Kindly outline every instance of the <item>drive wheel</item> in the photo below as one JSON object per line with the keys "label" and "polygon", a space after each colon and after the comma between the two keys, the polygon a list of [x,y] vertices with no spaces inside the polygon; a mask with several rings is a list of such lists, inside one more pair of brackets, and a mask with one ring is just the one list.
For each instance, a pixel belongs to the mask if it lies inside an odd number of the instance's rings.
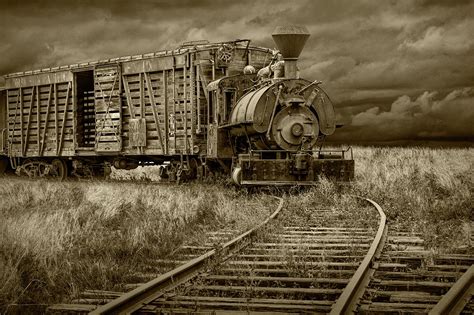
{"label": "drive wheel", "polygon": [[65,161],[60,159],[54,159],[51,164],[52,167],[51,171],[51,175],[56,178],[57,178],[61,181],[66,179],[67,177],[67,165]]}
{"label": "drive wheel", "polygon": [[198,169],[201,163],[196,160],[195,158],[191,158],[189,161],[189,169],[187,170],[187,174],[186,174],[188,179],[193,180],[197,178],[198,176]]}

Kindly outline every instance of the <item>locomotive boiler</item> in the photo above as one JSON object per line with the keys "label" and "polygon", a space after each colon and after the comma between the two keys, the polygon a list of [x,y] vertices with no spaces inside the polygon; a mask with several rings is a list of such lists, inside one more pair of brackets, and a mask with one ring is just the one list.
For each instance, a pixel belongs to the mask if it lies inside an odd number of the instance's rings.
{"label": "locomotive boiler", "polygon": [[249,39],[217,43],[202,41],[186,43],[174,50],[131,56],[12,74],[5,77],[6,85],[0,92],[0,171],[8,167],[31,177],[87,177],[102,173],[111,166],[121,169],[131,169],[141,165],[162,165],[162,178],[177,180],[202,178],[219,171],[229,175],[238,185],[275,185],[314,184],[322,176],[343,180],[353,179],[354,165],[351,150],[328,151],[322,149],[325,137],[334,133],[336,126],[334,108],[329,98],[321,87],[321,82],[299,78],[297,60],[309,35],[304,26],[277,27],[273,35],[278,51],[250,45]]}

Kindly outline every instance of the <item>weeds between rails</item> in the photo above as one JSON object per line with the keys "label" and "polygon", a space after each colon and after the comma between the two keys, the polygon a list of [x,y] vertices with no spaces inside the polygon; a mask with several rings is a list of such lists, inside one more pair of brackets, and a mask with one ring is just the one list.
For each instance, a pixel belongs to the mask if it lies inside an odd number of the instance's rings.
{"label": "weeds between rails", "polygon": [[[112,289],[124,282],[123,275],[143,261],[139,256],[155,251],[160,254],[172,251],[184,236],[177,232],[194,233],[209,228],[211,222],[217,222],[221,226],[253,223],[254,216],[265,214],[265,200],[254,194],[228,186],[224,183],[186,184],[173,191],[168,188],[147,183],[83,181],[60,183],[49,181],[33,181],[8,177],[0,179],[0,227],[1,247],[0,304],[4,306],[14,303],[53,303],[62,301],[85,288]],[[472,188],[474,184],[472,161],[474,149],[380,148],[368,147],[355,147],[354,152],[356,159],[356,179],[349,187],[341,188],[326,180],[296,196],[289,194],[294,206],[309,209],[314,199],[334,202],[349,194],[368,196],[377,200],[386,212],[390,223],[410,231],[421,232],[427,247],[436,252],[446,252],[459,247],[469,248],[468,226],[474,219],[472,209]],[[156,238],[154,234],[160,226],[155,218],[169,223]],[[249,213],[241,212],[243,203],[252,203],[255,210]],[[150,203],[162,205],[162,212],[153,205],[146,211]],[[108,247],[112,243],[123,240],[122,245]],[[128,221],[132,225],[128,227],[120,223]],[[198,229],[188,228],[191,224],[198,225]],[[183,207],[188,208],[187,212],[178,210]],[[138,246],[143,239],[145,245]]]}
{"label": "weeds between rails", "polygon": [[[172,261],[166,260],[154,261],[154,263],[176,263],[180,267],[143,285],[129,286],[136,289],[122,296],[118,292],[88,291],[73,303],[84,303],[88,304],[58,305],[48,309],[54,313],[66,310],[94,310],[97,305],[110,300],[110,304],[97,309],[95,313],[131,312],[151,302],[147,309],[175,311],[174,305],[185,305],[198,303],[205,307],[208,301],[219,310],[220,307],[231,308],[250,307],[254,309],[294,309],[303,307],[307,310],[317,310],[302,299],[307,294],[317,295],[322,301],[325,311],[338,295],[358,265],[357,260],[365,255],[364,250],[370,240],[370,235],[373,231],[369,219],[363,223],[369,223],[365,237],[360,234],[367,229],[360,226],[354,227],[355,222],[348,219],[349,212],[327,205],[319,198],[315,204],[311,204],[311,209],[304,208],[296,212],[294,207],[280,211],[281,204],[271,217],[258,224],[260,233],[248,232],[236,238],[230,243],[241,242],[248,244],[248,236],[254,235],[253,244],[243,248],[237,244],[235,255],[224,263],[218,259],[214,264],[211,259],[211,266],[203,262],[209,260],[214,253],[219,254],[220,247],[227,254],[225,242],[221,236],[216,237],[223,243],[216,245],[214,233],[207,239],[193,246],[183,246],[180,252],[174,253]],[[258,271],[260,264],[271,266],[288,275],[284,277],[278,277],[277,286],[273,283],[276,278],[272,276],[247,277],[244,270],[237,267],[246,265],[255,266],[249,269],[253,273]],[[343,273],[346,280],[319,280],[308,273],[320,272],[337,277],[339,273]],[[357,208],[364,218],[372,217],[361,206],[355,205],[354,198],[346,199],[347,203]],[[241,293],[247,298],[253,297],[258,303],[249,301],[242,303],[241,298],[234,298]],[[301,232],[309,233],[310,240],[309,244],[298,238]],[[212,250],[199,258],[192,259],[199,249]],[[163,292],[162,287],[173,288],[170,301]],[[296,294],[286,304],[279,299],[285,298],[288,292]],[[301,252],[291,249],[295,243],[302,242]],[[190,274],[198,276],[189,283],[184,283]],[[319,265],[325,270],[328,266],[332,271],[317,271]],[[226,293],[232,294],[224,299],[216,297]],[[351,257],[350,253],[357,248],[357,256]],[[226,281],[237,281],[235,286],[230,286]],[[262,298],[266,297],[274,302],[263,302]],[[273,247],[280,243],[283,247],[279,250]],[[288,284],[285,290],[279,287],[284,283]],[[227,269],[237,276],[222,272]],[[350,256],[340,256],[341,250]],[[189,288],[199,290],[193,293],[189,292]],[[261,268],[265,274],[271,269]],[[293,282],[297,283],[302,286],[293,287]],[[279,217],[269,220],[278,213]],[[305,251],[311,246],[310,254]],[[199,276],[203,269],[208,271]],[[261,293],[254,296],[253,291]],[[172,284],[166,281],[171,278]],[[259,243],[265,245],[261,249]],[[330,288],[336,284],[338,288]],[[265,287],[264,282],[271,286]],[[264,243],[270,243],[268,248]],[[279,295],[275,301],[275,294]],[[121,297],[112,301],[114,297]],[[341,268],[345,270],[333,270]],[[181,283],[185,285],[177,287]],[[324,297],[328,294],[332,297]]]}
{"label": "weeds between rails", "polygon": [[[183,246],[180,252],[174,253],[173,260],[154,261],[154,264],[171,263],[182,266],[160,278],[160,291],[153,291],[152,297],[147,293],[151,283],[158,284],[157,279],[144,285],[130,284],[129,289],[138,289],[123,296],[121,292],[99,291],[86,291],[70,305],[55,305],[48,310],[54,314],[66,311],[93,311],[98,314],[142,309],[147,312],[189,312],[212,313],[218,310],[274,311],[315,311],[340,313],[337,307],[350,307],[342,297],[334,304],[343,287],[346,297],[354,296],[346,291],[359,281],[352,278],[349,285],[349,278],[354,272],[362,259],[368,246],[369,236],[374,228],[370,213],[364,211],[364,207],[354,202],[353,198],[344,198],[357,209],[361,221],[348,220],[354,211],[342,211],[333,207],[308,209],[297,207],[290,207],[255,236],[252,244],[232,256],[227,262],[210,260],[210,264],[192,264],[188,259],[197,258],[197,249],[218,249],[227,240],[221,235],[232,235],[232,231],[217,231],[194,246]],[[405,311],[427,312],[440,298],[440,294],[454,284],[453,280],[461,276],[462,265],[472,261],[472,257],[456,255],[435,255],[426,267],[413,269],[413,265],[425,260],[425,252],[417,246],[424,243],[418,233],[394,231],[395,235],[389,233],[389,242],[377,264],[376,278],[381,274],[389,275],[389,279],[372,279],[369,288],[358,292],[367,294],[360,307],[369,312],[394,312]],[[429,269],[440,268],[451,270],[449,280],[444,278],[446,272],[430,274]],[[405,290],[393,292],[376,291],[380,285],[400,288]],[[412,277],[429,278],[436,274],[439,280],[416,282]],[[191,281],[185,283],[182,276],[195,275]],[[406,254],[399,253],[400,247],[408,246]],[[163,280],[171,277],[172,284],[165,285]],[[210,255],[206,254],[200,257],[206,260]],[[383,299],[389,293],[390,301]],[[99,304],[110,303],[97,309]],[[350,304],[357,306],[357,299]],[[373,299],[380,294],[382,299]]]}

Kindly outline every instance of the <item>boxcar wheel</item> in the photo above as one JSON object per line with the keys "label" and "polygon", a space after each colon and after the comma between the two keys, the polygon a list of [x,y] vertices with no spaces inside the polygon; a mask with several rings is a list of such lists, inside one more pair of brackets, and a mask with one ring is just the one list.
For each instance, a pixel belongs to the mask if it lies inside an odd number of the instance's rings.
{"label": "boxcar wheel", "polygon": [[57,178],[62,181],[63,179],[64,181],[67,177],[67,164],[64,160],[58,159],[54,159],[51,164],[52,168],[51,176],[52,174],[52,176]]}

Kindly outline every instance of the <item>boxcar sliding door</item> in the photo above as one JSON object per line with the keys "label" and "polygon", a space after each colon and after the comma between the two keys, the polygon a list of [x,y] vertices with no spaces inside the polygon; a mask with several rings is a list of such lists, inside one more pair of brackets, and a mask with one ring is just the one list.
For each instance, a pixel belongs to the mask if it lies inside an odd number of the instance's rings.
{"label": "boxcar sliding door", "polygon": [[122,148],[121,128],[122,126],[121,99],[121,79],[120,66],[117,64],[103,65],[96,67],[94,71],[95,113],[96,124],[95,149],[98,153],[120,152]]}

